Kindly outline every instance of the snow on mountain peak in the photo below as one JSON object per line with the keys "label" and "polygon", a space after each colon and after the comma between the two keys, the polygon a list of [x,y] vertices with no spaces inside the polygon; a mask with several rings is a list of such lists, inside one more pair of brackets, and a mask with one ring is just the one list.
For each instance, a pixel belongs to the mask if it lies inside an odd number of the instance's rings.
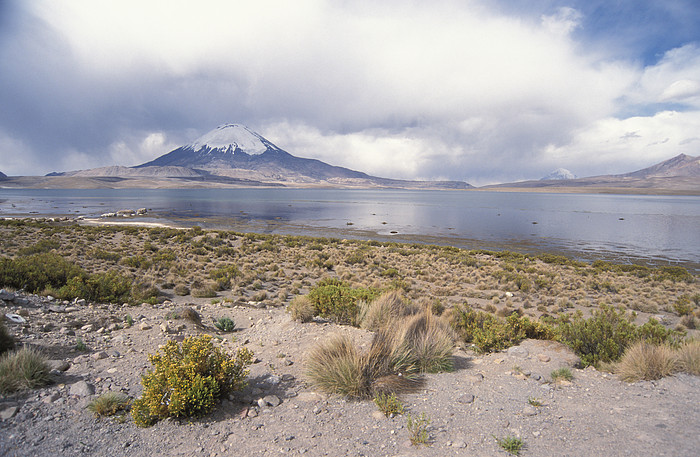
{"label": "snow on mountain peak", "polygon": [[545,177],[541,178],[541,180],[563,180],[576,179],[577,177],[570,171],[564,168],[558,168],[553,171]]}
{"label": "snow on mountain peak", "polygon": [[242,125],[236,124],[224,124],[198,138],[191,144],[186,147],[196,152],[204,148],[223,151],[225,152],[229,150],[232,152],[238,149],[250,155],[258,155],[263,153],[270,147],[275,148],[272,144],[256,133]]}

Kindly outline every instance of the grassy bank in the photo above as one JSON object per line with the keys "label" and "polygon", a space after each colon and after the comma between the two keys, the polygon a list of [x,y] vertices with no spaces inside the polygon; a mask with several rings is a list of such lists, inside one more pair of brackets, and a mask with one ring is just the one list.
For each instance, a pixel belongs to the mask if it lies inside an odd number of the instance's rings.
{"label": "grassy bank", "polygon": [[0,222],[2,249],[0,260],[0,285],[63,297],[112,302],[156,302],[177,295],[193,299],[217,300],[227,303],[254,302],[261,306],[284,306],[298,295],[307,294],[316,283],[325,278],[338,278],[350,287],[377,290],[401,289],[412,301],[428,303],[437,310],[465,305],[504,317],[514,313],[535,318],[564,315],[579,311],[588,316],[605,304],[637,312],[639,323],[647,322],[648,317],[661,314],[669,327],[682,326],[692,331],[698,325],[700,293],[697,278],[681,267],[650,268],[636,265],[617,265],[603,262],[585,263],[550,254],[526,255],[510,252],[469,251],[450,247],[231,232],[195,228],[184,230],[159,227],[86,226],[14,220]]}

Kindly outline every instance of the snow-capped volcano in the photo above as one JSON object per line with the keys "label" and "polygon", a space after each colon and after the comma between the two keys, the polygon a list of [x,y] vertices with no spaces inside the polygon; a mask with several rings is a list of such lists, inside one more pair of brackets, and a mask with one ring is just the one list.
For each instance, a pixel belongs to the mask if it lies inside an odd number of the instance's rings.
{"label": "snow-capped volcano", "polygon": [[264,153],[269,149],[278,150],[279,148],[245,126],[237,124],[224,124],[198,138],[192,143],[183,148],[190,149],[196,153],[204,149],[210,152],[214,151],[235,153],[236,149],[250,155],[258,155]]}
{"label": "snow-capped volcano", "polygon": [[410,187],[469,188],[469,184],[462,182],[424,182],[396,180],[374,177],[358,171],[330,165],[319,160],[296,157],[283,150],[245,126],[238,124],[224,124],[198,138],[190,144],[178,148],[149,162],[132,168],[140,170],[149,167],[155,172],[162,170],[179,179],[184,179],[184,174],[188,170],[197,173],[202,180],[233,179],[244,180],[248,183],[292,183],[296,184],[323,183],[329,184]]}

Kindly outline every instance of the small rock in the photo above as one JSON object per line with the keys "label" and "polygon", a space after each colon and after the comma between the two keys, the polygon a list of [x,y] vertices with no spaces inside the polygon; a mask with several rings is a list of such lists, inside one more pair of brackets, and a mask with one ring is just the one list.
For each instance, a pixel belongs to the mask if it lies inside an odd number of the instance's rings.
{"label": "small rock", "polygon": [[5,318],[9,321],[13,323],[17,323],[22,324],[20,323],[25,323],[26,321],[23,317],[18,314],[11,313],[7,313],[6,315],[5,313]]}
{"label": "small rock", "polygon": [[43,402],[46,403],[52,403],[56,401],[56,400],[60,398],[60,394],[58,392],[54,392],[49,395],[43,398]]}
{"label": "small rock", "polygon": [[509,348],[508,349],[507,351],[508,355],[509,355],[521,358],[527,358],[529,354],[528,350],[522,347],[518,346],[513,346]]}
{"label": "small rock", "polygon": [[109,356],[106,352],[102,351],[91,354],[91,358],[94,360],[99,360],[108,358]]}
{"label": "small rock", "polygon": [[475,373],[477,374],[470,374],[465,377],[467,381],[469,381],[473,383],[478,383],[484,380],[484,375],[480,373]]}
{"label": "small rock", "polygon": [[493,360],[493,363],[496,364],[501,364],[505,361],[504,360],[503,358],[497,358]]}
{"label": "small rock", "polygon": [[69,394],[73,396],[84,397],[92,395],[95,393],[95,387],[85,381],[78,381],[70,386]]}
{"label": "small rock", "polygon": [[473,394],[464,394],[459,397],[455,400],[459,403],[465,404],[469,404],[473,403],[475,398]]}
{"label": "small rock", "polygon": [[258,411],[254,408],[250,408],[247,413],[247,417],[253,418],[258,416]]}
{"label": "small rock", "polygon": [[148,330],[152,328],[152,326],[145,322],[142,322],[139,326],[138,328],[141,330]]}
{"label": "small rock", "polygon": [[64,335],[73,336],[75,335],[75,331],[67,327],[61,327],[59,331],[60,334]]}
{"label": "small rock", "polygon": [[269,405],[270,406],[275,407],[281,404],[281,400],[275,395],[268,395],[258,400],[258,404],[261,408]]}
{"label": "small rock", "polygon": [[545,354],[538,354],[537,357],[539,361],[545,363],[550,361],[551,359],[551,357]]}
{"label": "small rock", "polygon": [[12,406],[5,408],[1,411],[0,412],[0,420],[7,420],[11,418],[16,414],[18,410],[18,406]]}
{"label": "small rock", "polygon": [[532,406],[528,406],[523,409],[523,415],[528,416],[533,416],[537,414],[538,414],[538,412],[536,408]]}
{"label": "small rock", "polygon": [[452,443],[452,447],[459,448],[466,448],[467,446],[466,442],[462,440],[457,440]]}
{"label": "small rock", "polygon": [[84,326],[80,329],[86,332],[91,332],[95,330],[95,325],[91,324],[88,324]]}
{"label": "small rock", "polygon": [[70,367],[69,363],[63,360],[51,360],[47,361],[48,366],[49,364],[50,369],[60,371],[66,371]]}

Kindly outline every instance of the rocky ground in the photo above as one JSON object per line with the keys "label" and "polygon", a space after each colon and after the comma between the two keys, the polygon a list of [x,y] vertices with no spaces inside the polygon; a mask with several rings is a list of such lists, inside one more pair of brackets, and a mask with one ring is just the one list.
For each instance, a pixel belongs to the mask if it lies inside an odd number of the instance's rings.
{"label": "rocky ground", "polygon": [[[284,307],[221,303],[178,297],[157,305],[123,306],[60,301],[46,297],[8,293],[0,304],[0,312],[22,316],[23,323],[6,322],[18,342],[41,348],[52,361],[54,382],[47,387],[0,398],[0,456],[131,455],[135,456],[182,455],[226,456],[230,455],[393,456],[507,455],[495,439],[511,436],[520,437],[526,444],[520,455],[545,456],[623,455],[696,456],[700,447],[700,378],[681,374],[658,381],[628,384],[595,369],[576,370],[576,356],[556,342],[528,340],[501,353],[478,355],[463,347],[455,350],[456,371],[428,376],[421,391],[400,396],[407,413],[386,419],[372,402],[348,401],[319,393],[309,386],[304,374],[304,355],[311,346],[335,332],[347,332],[360,344],[369,342],[369,332],[320,321],[303,324],[292,321]],[[210,416],[187,420],[165,420],[148,429],[135,426],[131,418],[98,418],[85,408],[90,401],[106,391],[121,391],[134,398],[141,394],[140,376],[151,367],[146,356],[168,340],[203,333],[213,334],[228,351],[245,345],[256,354],[247,389],[223,401]],[[428,445],[412,446],[407,425],[408,412],[414,417],[423,413],[430,418]],[[203,325],[173,318],[173,311],[192,305],[201,316]],[[234,333],[221,333],[212,326],[213,318],[231,317],[237,325]],[[549,373],[562,366],[572,367],[573,381],[553,383]]]}

